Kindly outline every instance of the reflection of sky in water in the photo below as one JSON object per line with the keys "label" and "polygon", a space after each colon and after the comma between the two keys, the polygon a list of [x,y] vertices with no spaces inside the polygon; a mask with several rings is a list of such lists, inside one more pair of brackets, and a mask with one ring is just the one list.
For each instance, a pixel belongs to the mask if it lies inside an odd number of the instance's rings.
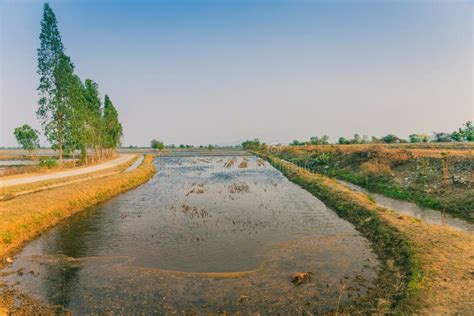
{"label": "reflection of sky in water", "polygon": [[[339,218],[320,201],[288,180],[270,165],[258,166],[256,157],[248,158],[248,168],[237,168],[243,157],[206,157],[206,159],[190,158],[166,158],[156,161],[158,171],[152,180],[138,188],[72,217],[29,244],[16,259],[13,269],[26,267],[34,273],[11,277],[11,281],[20,280],[19,287],[41,298],[46,297],[49,302],[66,305],[78,311],[88,312],[95,309],[90,300],[97,296],[102,297],[104,304],[114,296],[127,297],[129,291],[141,293],[147,288],[148,293],[165,292],[169,295],[155,294],[164,301],[171,293],[178,295],[172,306],[181,306],[199,298],[208,303],[225,302],[225,297],[239,295],[240,291],[263,295],[277,295],[283,305],[290,304],[282,291],[296,291],[287,278],[295,271],[314,271],[317,282],[310,288],[298,288],[296,300],[300,300],[317,290],[326,293],[319,298],[321,304],[333,298],[337,289],[328,285],[343,280],[353,280],[356,275],[372,280],[377,262],[366,241],[350,224]],[[191,272],[224,272],[258,270],[257,274],[236,280],[220,281],[231,287],[226,287],[219,283],[220,292],[214,293],[215,287],[209,279],[184,278],[164,272],[163,269]],[[222,168],[230,158],[236,160],[233,168]],[[129,298],[132,306],[137,298]],[[261,297],[261,306],[268,304]],[[225,306],[233,306],[234,302],[227,302]],[[186,285],[188,292],[180,292]],[[333,301],[326,306],[335,306]]]}

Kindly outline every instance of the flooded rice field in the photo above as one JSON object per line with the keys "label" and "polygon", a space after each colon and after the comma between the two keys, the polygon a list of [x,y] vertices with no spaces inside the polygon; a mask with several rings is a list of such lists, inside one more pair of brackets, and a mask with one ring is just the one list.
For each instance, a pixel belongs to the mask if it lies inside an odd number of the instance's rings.
{"label": "flooded rice field", "polygon": [[[2,271],[3,281],[13,288],[46,304],[63,306],[77,313],[151,313],[164,314],[187,311],[195,313],[220,312],[254,312],[300,314],[304,311],[318,313],[335,310],[364,296],[369,288],[374,287],[379,267],[379,263],[367,240],[360,235],[351,224],[343,220],[312,195],[287,180],[282,174],[267,163],[253,157],[172,157],[156,159],[157,173],[147,184],[104,203],[73,216],[28,244],[14,259],[14,263]],[[311,272],[300,282],[291,282],[295,272]]]}
{"label": "flooded rice field", "polygon": [[433,224],[448,226],[454,229],[470,233],[474,233],[474,224],[462,219],[453,216],[444,212],[422,207],[412,202],[392,198],[376,193],[371,192],[361,187],[346,181],[338,180],[337,181],[343,184],[355,191],[369,193],[374,198],[376,203],[380,205],[393,210],[398,213],[412,216],[428,223]]}

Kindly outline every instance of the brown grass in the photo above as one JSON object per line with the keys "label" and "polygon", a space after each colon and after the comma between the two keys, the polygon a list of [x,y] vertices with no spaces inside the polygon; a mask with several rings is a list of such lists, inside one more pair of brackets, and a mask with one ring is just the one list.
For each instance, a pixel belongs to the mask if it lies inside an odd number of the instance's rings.
{"label": "brown grass", "polygon": [[425,145],[423,144],[398,144],[394,145],[386,144],[369,144],[347,145],[327,145],[305,146],[284,146],[280,147],[280,151],[287,151],[302,154],[313,151],[346,153],[367,152],[373,153],[374,156],[381,158],[386,158],[392,160],[407,160],[411,158],[420,157],[442,158],[444,153],[448,152],[450,156],[465,157],[472,157],[474,154],[474,143],[472,144],[465,144],[457,146],[452,146],[436,144]]}
{"label": "brown grass", "polygon": [[4,256],[18,248],[26,241],[32,239],[45,230],[72,214],[138,186],[151,178],[154,172],[153,156],[147,155],[139,167],[132,171],[125,173],[117,173],[109,176],[77,183],[18,197],[12,200],[0,202],[0,257]]}
{"label": "brown grass", "polygon": [[[75,164],[71,161],[65,161],[61,167],[58,163],[52,169],[45,166],[33,165],[10,167],[6,168],[3,172],[0,173],[0,177],[9,179],[14,178],[27,174],[45,174],[57,172],[66,170],[74,168],[76,169],[88,167],[96,165],[104,162],[110,160],[117,158],[117,156],[112,156],[107,158],[102,159],[98,159],[93,162],[89,162],[88,164],[83,164],[77,160]],[[37,160],[39,157],[34,157],[34,159],[27,159],[21,158],[21,160]],[[52,158],[50,157],[40,157],[42,158]],[[57,157],[52,157],[55,159]],[[10,158],[15,159],[16,158]]]}
{"label": "brown grass", "polygon": [[224,165],[224,168],[229,168],[233,166],[235,162],[235,161],[231,159],[232,160],[228,160]]}
{"label": "brown grass", "polygon": [[40,181],[30,183],[11,186],[0,188],[0,201],[4,200],[8,200],[20,195],[25,194],[31,193],[47,189],[51,189],[60,186],[79,182],[89,180],[114,174],[115,173],[123,171],[133,164],[138,158],[138,155],[135,158],[129,161],[123,163],[117,166],[112,167],[94,172],[62,178]]}
{"label": "brown grass", "polygon": [[248,167],[248,163],[246,159],[243,160],[239,163],[238,168],[246,168]]}
{"label": "brown grass", "polygon": [[391,167],[390,169],[390,164],[389,164],[385,162],[372,161],[369,161],[365,162],[360,165],[361,173],[366,176],[392,176]]}

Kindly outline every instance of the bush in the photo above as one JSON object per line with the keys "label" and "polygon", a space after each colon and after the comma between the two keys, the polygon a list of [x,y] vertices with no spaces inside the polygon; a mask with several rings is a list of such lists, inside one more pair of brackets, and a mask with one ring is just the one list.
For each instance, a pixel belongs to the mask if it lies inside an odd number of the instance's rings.
{"label": "bush", "polygon": [[50,169],[56,167],[57,163],[58,162],[54,159],[50,158],[40,158],[39,165],[41,167],[47,168]]}

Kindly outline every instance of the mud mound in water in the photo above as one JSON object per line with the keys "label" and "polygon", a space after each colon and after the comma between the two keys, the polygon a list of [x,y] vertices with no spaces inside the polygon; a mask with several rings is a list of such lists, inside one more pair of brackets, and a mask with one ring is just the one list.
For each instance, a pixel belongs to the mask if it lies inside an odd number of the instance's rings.
{"label": "mud mound in water", "polygon": [[193,183],[191,188],[190,191],[187,192],[185,196],[189,196],[189,195],[194,193],[197,194],[201,194],[205,193],[205,190],[204,183],[201,183],[196,186],[196,185],[197,184]]}
{"label": "mud mound in water", "polygon": [[228,160],[224,165],[225,168],[229,168],[234,165],[235,161],[231,159],[232,160]]}
{"label": "mud mound in water", "polygon": [[232,193],[248,193],[249,191],[249,187],[247,183],[242,182],[240,183],[234,183],[229,186],[229,192]]}
{"label": "mud mound in water", "polygon": [[197,207],[188,205],[189,204],[182,204],[181,209],[182,213],[186,215],[187,217],[192,218],[204,218],[208,216],[208,211],[207,211],[204,209],[198,209]]}
{"label": "mud mound in water", "polygon": [[238,166],[238,168],[246,168],[248,167],[248,163],[247,160],[243,159],[245,160],[242,160]]}

